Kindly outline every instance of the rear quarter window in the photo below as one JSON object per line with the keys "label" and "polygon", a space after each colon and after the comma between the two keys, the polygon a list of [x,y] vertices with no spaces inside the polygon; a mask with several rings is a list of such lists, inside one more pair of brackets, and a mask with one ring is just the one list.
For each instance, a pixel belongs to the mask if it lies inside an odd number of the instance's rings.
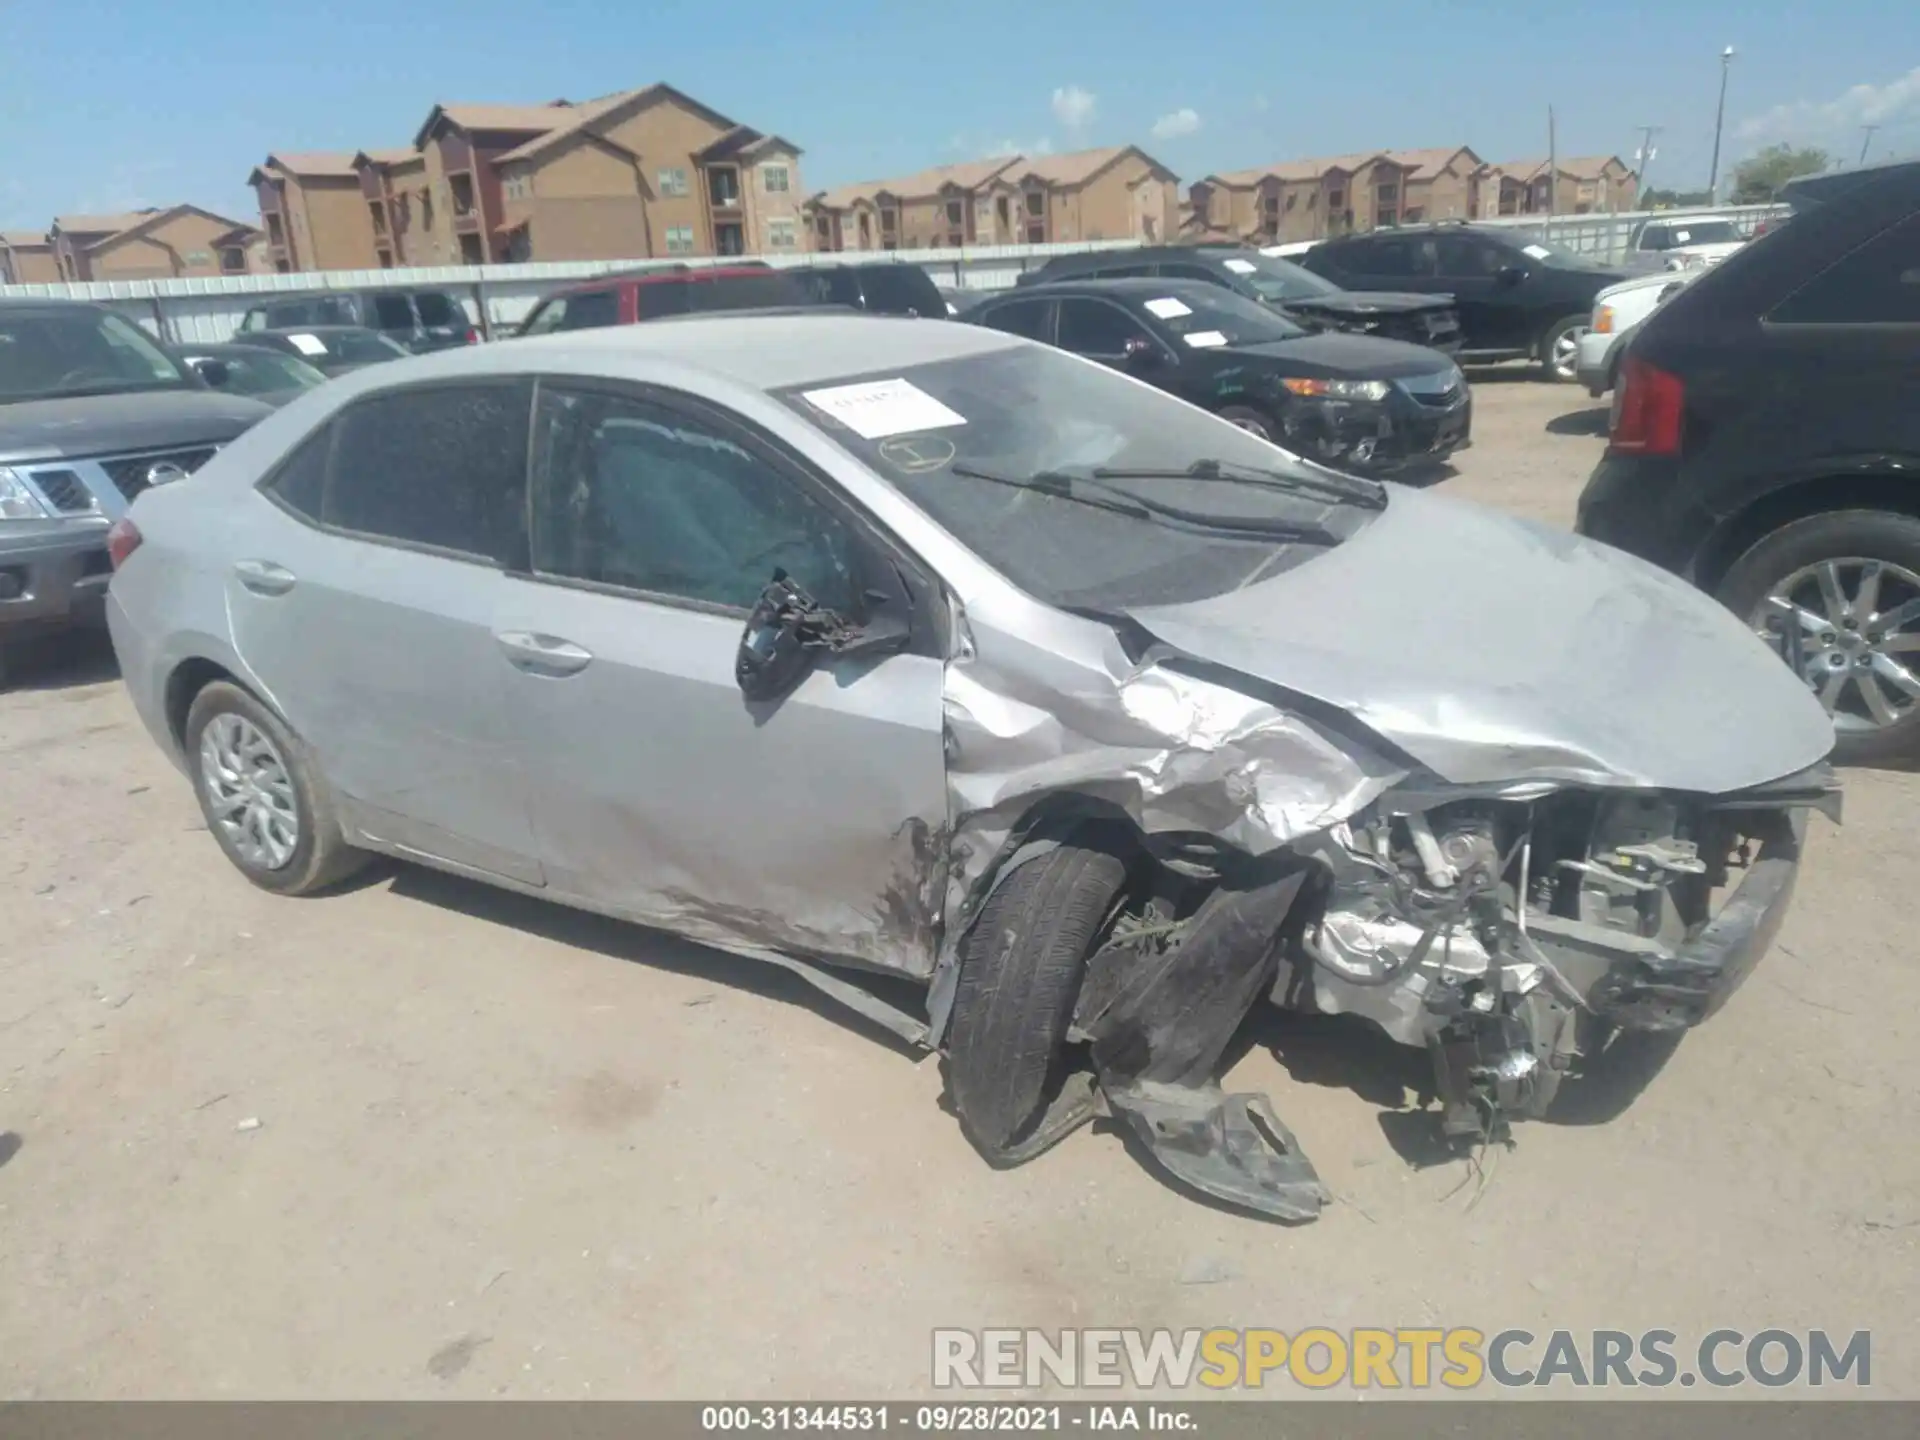
{"label": "rear quarter window", "polygon": [[892,314],[912,314],[937,317],[946,314],[945,302],[930,277],[918,265],[903,264],[870,267],[864,275],[866,309]]}
{"label": "rear quarter window", "polygon": [[1768,320],[1778,324],[1828,324],[1833,325],[1920,324],[1920,214],[1914,214],[1861,245],[1807,281],[1772,310]]}
{"label": "rear quarter window", "polygon": [[414,296],[415,308],[423,325],[434,327],[463,326],[469,322],[462,306],[450,296],[440,292],[421,292]]}

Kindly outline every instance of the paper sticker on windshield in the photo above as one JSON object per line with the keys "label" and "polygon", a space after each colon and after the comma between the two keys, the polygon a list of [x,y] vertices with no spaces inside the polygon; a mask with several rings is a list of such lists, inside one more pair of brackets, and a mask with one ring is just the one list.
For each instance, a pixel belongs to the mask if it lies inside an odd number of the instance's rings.
{"label": "paper sticker on windshield", "polygon": [[802,392],[802,398],[824,414],[845,425],[863,438],[877,440],[892,436],[966,424],[965,418],[906,380],[897,378]]}
{"label": "paper sticker on windshield", "polygon": [[1544,260],[1550,257],[1552,252],[1543,246],[1533,244],[1522,247],[1523,253],[1537,260]]}
{"label": "paper sticker on windshield", "polygon": [[1188,346],[1196,348],[1207,348],[1224,346],[1229,342],[1223,333],[1216,330],[1189,333],[1181,337]]}
{"label": "paper sticker on windshield", "polygon": [[1152,314],[1159,318],[1170,319],[1188,316],[1193,313],[1190,307],[1177,299],[1169,297],[1152,299],[1145,302],[1145,308]]}
{"label": "paper sticker on windshield", "polygon": [[1257,268],[1254,264],[1246,260],[1237,258],[1229,258],[1222,261],[1226,268],[1238,274],[1250,274],[1255,272]]}
{"label": "paper sticker on windshield", "polygon": [[325,346],[314,334],[296,333],[288,336],[289,343],[303,355],[312,356],[325,355],[327,351]]}

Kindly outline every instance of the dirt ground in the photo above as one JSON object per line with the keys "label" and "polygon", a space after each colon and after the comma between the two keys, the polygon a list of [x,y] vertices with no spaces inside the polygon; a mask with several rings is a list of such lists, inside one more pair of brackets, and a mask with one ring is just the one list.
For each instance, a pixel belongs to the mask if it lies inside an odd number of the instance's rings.
{"label": "dirt ground", "polygon": [[[1862,772],[1850,776],[1844,829],[1817,823],[1793,914],[1754,979],[1619,1112],[1597,1124],[1525,1127],[1472,1206],[1462,1161],[1419,1167],[1421,1124],[1404,1109],[1425,1062],[1332,1022],[1259,1023],[1229,1088],[1266,1089],[1339,1199],[1316,1225],[1288,1229],[1211,1209],[1162,1185],[1109,1133],[1086,1129],[1031,1166],[999,1173],[983,1165],[941,1106],[938,1067],[836,1011],[780,972],[421,870],[385,867],[347,894],[278,900],[245,884],[205,833],[186,785],[140,729],[103,653],[66,647],[0,699],[0,1396],[23,1397],[905,1397],[927,1391],[933,1327],[1434,1325],[1678,1331],[1684,1343],[1714,1328],[1873,1331],[1873,1394],[1920,1398],[1919,957],[1902,895],[1913,884],[1920,777]],[[1491,376],[1478,385],[1477,442],[1444,490],[1566,523],[1601,444],[1598,411],[1577,391]],[[1497,647],[1500,616],[1477,620]]]}

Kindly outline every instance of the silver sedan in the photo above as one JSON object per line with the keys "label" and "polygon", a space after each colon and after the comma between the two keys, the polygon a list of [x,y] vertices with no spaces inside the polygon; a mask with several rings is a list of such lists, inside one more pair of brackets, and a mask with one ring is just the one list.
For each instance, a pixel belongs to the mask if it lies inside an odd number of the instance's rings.
{"label": "silver sedan", "polygon": [[1683,1028],[1711,1015],[1764,951],[1790,895],[1807,810],[1834,806],[1826,714],[1746,627],[1693,589],[1616,551],[1465,504],[1325,471],[1128,376],[1028,340],[960,324],[819,314],[721,317],[566,335],[393,362],[312,391],[260,424],[192,478],[144,494],[115,532],[109,622],[134,704],[193,784],[215,840],[249,881],[289,895],[328,887],[375,851],[651,925],[790,968],[866,1015],[948,1055],[953,1104],[973,1143],[999,1163],[1030,1158],[1098,1112],[1118,1116],[1179,1181],[1265,1215],[1311,1217],[1325,1192],[1265,1097],[1222,1093],[1215,1068],[1255,1004],[1358,1014],[1433,1057],[1440,1129],[1470,1144],[1545,1109],[1625,1032]]}

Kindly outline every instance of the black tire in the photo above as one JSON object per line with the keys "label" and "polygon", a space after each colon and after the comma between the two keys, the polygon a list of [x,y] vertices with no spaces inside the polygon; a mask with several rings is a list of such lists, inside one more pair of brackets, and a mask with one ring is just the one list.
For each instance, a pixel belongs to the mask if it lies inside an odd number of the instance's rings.
{"label": "black tire", "polygon": [[[1794,572],[1825,559],[1854,557],[1881,560],[1920,575],[1920,519],[1894,512],[1871,510],[1837,510],[1791,522],[1760,540],[1732,563],[1717,587],[1716,596],[1744,621],[1753,615],[1769,591]],[[1875,730],[1838,730],[1834,755],[1841,763],[1867,765],[1910,761],[1920,756],[1920,703],[1898,721]]]}
{"label": "black tire", "polygon": [[1061,1054],[1087,961],[1127,877],[1123,860],[1108,851],[1067,844],[1018,866],[993,892],[963,943],[948,1042],[951,1098],[967,1135],[990,1158],[1002,1158],[1040,1118],[1058,1083]]}
{"label": "black tire", "polygon": [[1274,442],[1278,427],[1271,418],[1252,408],[1241,406],[1228,406],[1217,412],[1220,417],[1270,442]]}
{"label": "black tire", "polygon": [[[362,866],[370,856],[346,844],[330,792],[309,750],[276,714],[246,690],[228,681],[213,681],[201,689],[193,699],[184,725],[185,759],[207,827],[235,867],[258,887],[282,895],[306,895],[335,884]],[[296,841],[286,862],[276,867],[256,862],[242,854],[221,823],[201,767],[201,747],[206,728],[221,716],[237,716],[264,734],[277,751],[291,783],[298,826]]]}
{"label": "black tire", "polygon": [[1568,354],[1563,365],[1554,360],[1555,351],[1567,336],[1589,329],[1590,317],[1584,313],[1562,318],[1547,328],[1541,338],[1537,354],[1543,378],[1554,383],[1574,383],[1577,379],[1577,351]]}

